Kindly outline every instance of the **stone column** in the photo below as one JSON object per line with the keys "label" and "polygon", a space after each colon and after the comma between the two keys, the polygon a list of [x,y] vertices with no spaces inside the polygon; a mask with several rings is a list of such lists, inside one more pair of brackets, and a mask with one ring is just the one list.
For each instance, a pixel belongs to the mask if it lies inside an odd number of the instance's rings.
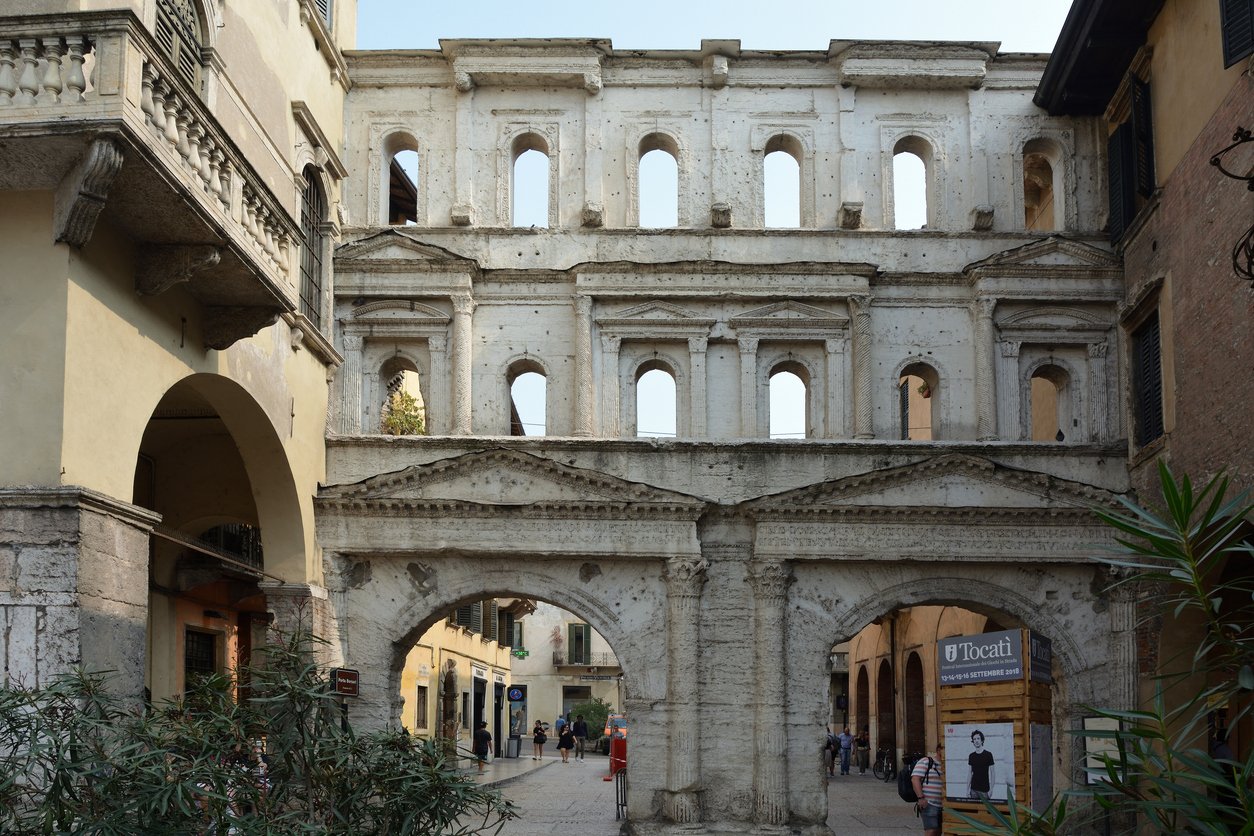
{"label": "stone column", "polygon": [[995,371],[994,352],[995,330],[993,315],[997,300],[987,296],[979,296],[973,305],[974,329],[974,374],[976,417],[976,435],[978,441],[993,441],[998,439],[996,422],[995,399]]}
{"label": "stone column", "polygon": [[619,363],[621,337],[603,335],[601,339],[602,353],[602,382],[603,408],[601,433],[605,437],[612,438],[620,436],[621,432],[620,417],[621,417]]}
{"label": "stone column", "polygon": [[[1086,438],[1071,439],[1078,441],[1104,441],[1110,438],[1109,429],[1109,393],[1107,389],[1107,359],[1108,343],[1104,340],[1088,344],[1089,372],[1089,389],[1088,394],[1090,427]],[[1067,429],[1068,439],[1072,428]]]}
{"label": "stone column", "polygon": [[427,430],[428,434],[442,434],[450,431],[451,423],[448,412],[448,342],[445,336],[436,334],[428,337],[427,343],[430,360],[430,379],[424,392],[426,398]]}
{"label": "stone column", "polygon": [[788,744],[784,726],[786,715],[786,677],[785,662],[787,589],[791,579],[791,569],[785,562],[772,560],[750,563],[749,570],[754,599],[755,718],[754,723],[754,820],[760,826],[779,826],[787,823],[789,814],[786,748]]}
{"label": "stone column", "polygon": [[709,564],[704,558],[684,556],[668,559],[665,572],[668,607],[667,649],[668,653],[668,700],[671,710],[666,782],[667,794],[664,804],[664,815],[671,821],[684,824],[700,821],[698,790],[700,778],[700,695],[697,675],[700,651],[700,599]]}
{"label": "stone column", "polygon": [[472,394],[471,390],[472,364],[472,316],[475,306],[474,300],[468,295],[457,295],[452,298],[454,311],[451,354],[452,374],[452,407],[450,411],[452,420],[451,433],[455,435],[469,435],[472,431]]}
{"label": "stone column", "polygon": [[824,438],[842,438],[845,434],[846,375],[845,371],[846,341],[843,337],[824,341],[826,366],[825,384],[826,388],[826,419],[824,433]]}
{"label": "stone column", "polygon": [[757,369],[756,365],[758,342],[758,338],[739,338],[738,343],[740,359],[741,431],[741,438],[752,438],[758,436],[757,415]]}
{"label": "stone column", "polygon": [[344,360],[341,372],[340,411],[338,431],[345,434],[359,434],[361,430],[362,411],[361,407],[363,378],[362,361],[363,337],[359,335],[344,334],[343,339]]}
{"label": "stone column", "polygon": [[1117,709],[1129,710],[1137,708],[1139,704],[1137,683],[1139,679],[1137,652],[1137,587],[1126,580],[1129,570],[1115,569],[1109,573],[1109,581],[1118,584],[1109,590],[1110,604],[1109,613],[1113,652],[1112,657],[1113,669],[1110,678],[1109,705]]}
{"label": "stone column", "polygon": [[707,433],[707,398],[708,384],[706,372],[706,359],[708,343],[708,337],[693,337],[688,339],[691,378],[690,389],[690,417],[688,434],[694,438],[705,438]]}
{"label": "stone column", "polygon": [[1030,417],[1025,422],[1025,415],[1028,405],[1021,393],[1019,378],[1019,358],[1021,346],[1020,342],[1004,340],[998,343],[999,353],[1002,360],[998,385],[998,391],[1002,392],[999,424],[1002,428],[1002,435],[1008,440],[1019,440],[1025,438]]}
{"label": "stone column", "polygon": [[572,435],[582,437],[593,436],[593,407],[594,389],[592,365],[592,301],[589,297],[581,295],[575,298],[575,310],[576,318],[574,338],[575,355],[574,359],[575,381],[574,401],[575,407],[575,422]]}
{"label": "stone column", "polygon": [[875,437],[873,426],[872,358],[871,299],[869,295],[860,294],[848,297],[853,321],[853,338],[852,343],[853,365],[854,436],[858,439],[871,439]]}

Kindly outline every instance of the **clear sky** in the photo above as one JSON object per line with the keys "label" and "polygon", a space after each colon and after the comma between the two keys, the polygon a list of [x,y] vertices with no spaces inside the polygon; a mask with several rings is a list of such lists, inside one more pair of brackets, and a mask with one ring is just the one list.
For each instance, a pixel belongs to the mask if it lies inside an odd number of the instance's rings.
{"label": "clear sky", "polygon": [[759,0],[636,0],[609,4],[592,0],[536,0],[530,4],[501,0],[359,0],[358,49],[437,48],[439,38],[479,38],[591,37],[612,39],[615,49],[697,49],[702,39],[739,39],[745,49],[824,50],[832,39],[890,39],[999,41],[1003,52],[1050,52],[1070,6],[1070,0],[932,0],[796,0],[776,6]]}

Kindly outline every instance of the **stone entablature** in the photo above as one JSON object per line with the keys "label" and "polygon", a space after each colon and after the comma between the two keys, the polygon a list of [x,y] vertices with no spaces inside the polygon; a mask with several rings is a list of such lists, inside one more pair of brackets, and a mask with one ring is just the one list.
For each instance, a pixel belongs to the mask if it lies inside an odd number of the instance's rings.
{"label": "stone entablature", "polygon": [[763,228],[763,155],[784,149],[798,161],[801,189],[801,227],[829,230],[893,229],[892,157],[904,147],[926,162],[929,200],[927,230],[948,232],[1024,230],[1024,154],[1029,141],[1049,145],[1060,202],[1056,230],[1097,232],[1103,224],[1100,142],[1075,119],[1047,116],[1030,102],[1044,64],[1044,56],[998,54],[994,43],[833,42],[830,51],[767,53],[741,50],[737,41],[704,42],[700,51],[616,51],[606,40],[450,41],[435,50],[348,53],[349,69],[355,83],[348,100],[348,167],[370,174],[355,180],[349,202],[356,223],[386,224],[383,202],[392,136],[419,150],[417,221],[425,226],[511,226],[512,163],[523,147],[541,149],[549,158],[549,229],[618,228],[639,226],[637,162],[646,149],[665,148],[678,162],[680,228]]}

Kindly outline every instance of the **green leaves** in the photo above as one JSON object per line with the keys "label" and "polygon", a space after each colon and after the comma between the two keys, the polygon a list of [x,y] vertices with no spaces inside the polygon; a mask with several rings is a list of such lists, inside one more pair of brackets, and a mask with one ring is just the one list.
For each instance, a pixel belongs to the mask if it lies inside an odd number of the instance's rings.
{"label": "green leaves", "polygon": [[[0,689],[0,832],[160,836],[191,833],[281,836],[291,834],[469,835],[495,832],[516,813],[496,792],[480,786],[445,759],[440,742],[415,740],[394,732],[359,736],[341,727],[338,707],[313,659],[318,640],[307,634],[294,634],[256,652],[267,664],[239,672],[250,698],[236,701],[237,683],[220,676],[200,681],[181,699],[141,712],[128,710],[108,693],[105,678],[75,672],[40,690]],[[266,770],[251,758],[252,741],[264,738],[270,763]]]}

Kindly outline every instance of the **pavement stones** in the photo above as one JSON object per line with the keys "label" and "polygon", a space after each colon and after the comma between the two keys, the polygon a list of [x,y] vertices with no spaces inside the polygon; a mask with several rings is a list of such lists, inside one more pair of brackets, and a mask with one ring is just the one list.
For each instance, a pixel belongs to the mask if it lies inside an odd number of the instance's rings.
{"label": "pavement stones", "polygon": [[[501,836],[618,836],[622,822],[614,820],[614,783],[602,780],[608,773],[608,758],[592,755],[587,761],[563,765],[557,755],[536,761],[527,756],[516,759],[497,759],[490,764],[481,780],[500,789],[503,795],[518,806],[521,816],[504,827]],[[829,815],[828,824],[835,834],[858,834],[862,836],[898,836],[905,833],[922,833],[922,827],[912,808],[897,796],[895,782],[882,782],[868,773],[861,775],[856,772],[848,776],[828,778]]]}

